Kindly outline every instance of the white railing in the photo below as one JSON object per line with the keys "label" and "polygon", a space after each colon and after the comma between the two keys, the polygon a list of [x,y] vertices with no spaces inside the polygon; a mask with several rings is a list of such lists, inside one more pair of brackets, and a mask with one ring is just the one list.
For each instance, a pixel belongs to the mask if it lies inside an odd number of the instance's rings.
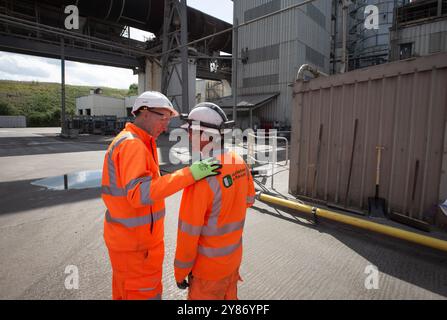
{"label": "white railing", "polygon": [[[283,137],[278,137],[277,134],[271,135],[270,133],[268,136],[264,135],[256,135],[249,132],[247,142],[247,160],[249,164],[253,163],[257,163],[265,165],[272,164],[271,184],[271,188],[274,189],[275,165],[283,166],[278,163],[277,154],[277,140],[285,141],[286,162],[284,166],[287,166],[289,162],[289,142],[287,138]],[[268,161],[256,159],[256,153],[255,146],[257,145],[256,140],[259,139],[264,139],[273,140],[273,144],[269,144],[269,148],[271,153]]]}

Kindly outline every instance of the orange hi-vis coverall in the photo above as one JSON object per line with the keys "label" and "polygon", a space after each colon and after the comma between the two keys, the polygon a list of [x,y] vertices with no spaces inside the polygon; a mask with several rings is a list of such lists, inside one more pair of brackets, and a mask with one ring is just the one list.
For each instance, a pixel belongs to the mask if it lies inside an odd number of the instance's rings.
{"label": "orange hi-vis coverall", "polygon": [[222,150],[213,154],[222,164],[221,175],[217,177],[210,177],[190,186],[184,190],[181,203],[178,228],[177,245],[174,267],[176,280],[179,284],[191,273],[188,299],[193,300],[233,300],[237,299],[237,282],[240,278],[238,273],[242,258],[242,236],[247,208],[253,205],[255,198],[255,190],[252,176],[248,167],[240,156],[233,152]]}
{"label": "orange hi-vis coverall", "polygon": [[104,224],[104,239],[108,248],[113,272],[113,299],[161,299],[162,291],[162,266],[164,254],[164,234],[165,198],[181,190],[195,182],[190,170],[185,168],[170,175],[160,176],[157,149],[155,139],[146,132],[133,124],[128,123],[125,128],[113,141],[109,147],[105,156],[102,180],[102,198],[107,208]]}

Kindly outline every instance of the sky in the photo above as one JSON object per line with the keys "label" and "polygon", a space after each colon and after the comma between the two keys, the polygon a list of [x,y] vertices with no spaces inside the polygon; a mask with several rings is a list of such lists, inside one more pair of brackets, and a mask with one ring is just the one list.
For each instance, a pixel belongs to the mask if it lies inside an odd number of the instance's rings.
{"label": "sky", "polygon": [[[32,81],[60,83],[61,77],[60,60],[37,57],[28,55],[16,54],[0,51],[0,80]],[[138,76],[133,74],[133,70],[102,66],[66,61],[65,78],[66,84],[75,85],[82,85],[94,87],[107,87],[124,89],[128,89],[131,83],[138,83]],[[233,16],[233,4],[231,0],[187,0],[188,6],[195,8],[232,24]],[[150,35],[132,28],[131,33],[131,37],[140,40]]]}

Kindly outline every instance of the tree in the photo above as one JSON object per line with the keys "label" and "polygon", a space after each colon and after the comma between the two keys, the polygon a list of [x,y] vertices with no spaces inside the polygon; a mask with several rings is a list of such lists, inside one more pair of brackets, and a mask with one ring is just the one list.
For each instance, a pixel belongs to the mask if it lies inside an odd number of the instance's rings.
{"label": "tree", "polygon": [[134,83],[130,85],[129,88],[127,95],[130,96],[138,95],[138,84]]}
{"label": "tree", "polygon": [[9,104],[2,102],[0,102],[0,115],[8,116],[9,115],[13,115],[14,113],[12,109],[9,105]]}

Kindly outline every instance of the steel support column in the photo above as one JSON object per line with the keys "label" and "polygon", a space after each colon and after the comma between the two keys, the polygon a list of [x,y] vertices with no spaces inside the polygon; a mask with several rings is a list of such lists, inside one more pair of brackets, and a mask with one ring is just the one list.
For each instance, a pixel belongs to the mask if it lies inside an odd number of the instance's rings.
{"label": "steel support column", "polygon": [[64,40],[65,39],[61,38],[61,135],[64,136],[67,134],[66,121],[65,97],[65,45]]}
{"label": "steel support column", "polygon": [[165,0],[164,17],[162,41],[162,51],[167,53],[163,55],[161,60],[162,64],[162,92],[172,100],[178,104],[175,97],[169,97],[168,94],[169,83],[175,72],[175,68],[172,64],[174,59],[178,56],[178,52],[174,51],[170,52],[168,51],[181,46],[180,53],[182,68],[180,82],[182,86],[182,92],[181,107],[179,111],[184,112],[189,112],[189,106],[188,67],[188,48],[186,45],[188,41],[187,10],[187,0]]}

